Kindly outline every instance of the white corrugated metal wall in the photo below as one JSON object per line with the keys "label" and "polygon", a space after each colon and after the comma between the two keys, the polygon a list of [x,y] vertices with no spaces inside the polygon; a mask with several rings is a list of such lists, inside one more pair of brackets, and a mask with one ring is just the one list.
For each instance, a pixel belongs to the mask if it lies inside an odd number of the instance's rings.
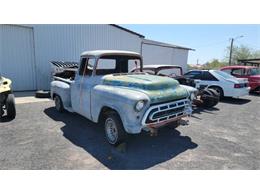
{"label": "white corrugated metal wall", "polygon": [[[51,77],[51,66],[48,62],[52,60],[73,61],[78,61],[81,53],[87,50],[110,49],[126,50],[138,52],[142,52],[144,59],[144,64],[177,64],[182,66],[185,71],[187,68],[187,62],[188,50],[178,49],[153,45],[142,44],[142,37],[128,32],[111,25],[68,25],[23,25],[27,31],[30,29],[27,35],[32,38],[27,38],[27,41],[30,40],[30,48],[25,49],[20,50],[20,54],[12,53],[16,55],[7,55],[4,50],[3,45],[6,44],[6,37],[13,36],[12,40],[8,40],[13,42],[12,47],[20,44],[22,38],[27,36],[20,34],[21,25],[12,25],[18,28],[10,34],[8,33],[3,34],[3,25],[0,25],[0,41],[1,45],[0,50],[0,71],[15,80],[22,80],[24,81],[19,83],[22,85],[16,88],[20,90],[37,89],[49,89]],[[1,65],[4,63],[4,59],[12,60],[14,58],[21,61],[24,56],[27,56],[27,67],[31,67],[31,71],[37,79],[33,80],[33,76],[29,76],[28,78],[21,77],[23,72],[27,71],[28,75],[31,75],[30,71],[26,69],[19,72],[13,71],[9,71],[8,74],[1,69]],[[33,84],[33,86],[23,86],[24,83]],[[33,55],[29,63],[28,58],[32,53]],[[25,54],[21,51],[24,50]],[[15,61],[14,63],[19,64]]]}
{"label": "white corrugated metal wall", "polygon": [[174,48],[161,46],[159,45],[154,45],[142,43],[142,54],[144,61],[144,65],[147,64],[161,64],[178,65],[182,66],[184,72],[188,71],[187,70],[188,50],[184,49]]}
{"label": "white corrugated metal wall", "polygon": [[48,89],[50,81],[50,67],[49,61],[53,60],[74,61],[78,61],[81,53],[87,50],[110,49],[128,50],[131,51],[140,52],[141,38],[135,35],[121,30],[113,26],[109,25],[33,25],[34,29],[35,37],[35,50],[37,69],[37,81],[39,89]]}
{"label": "white corrugated metal wall", "polygon": [[1,72],[4,76],[7,75],[12,81],[12,85],[14,90],[18,91],[25,90],[36,90],[35,69],[34,55],[33,42],[33,29],[29,27],[20,26],[16,25],[1,25],[1,53],[0,55],[1,59],[0,68]]}
{"label": "white corrugated metal wall", "polygon": [[154,45],[143,44],[142,49],[142,54],[144,62],[144,64],[172,64],[172,48],[163,47]]}
{"label": "white corrugated metal wall", "polygon": [[2,32],[3,28],[1,24],[0,27],[0,77],[2,73],[1,66],[2,68],[2,49],[3,51],[2,47],[3,47],[2,41],[3,35],[2,37]]}
{"label": "white corrugated metal wall", "polygon": [[177,65],[181,65],[184,73],[188,71],[188,65],[187,67],[188,59],[188,54],[189,50],[173,48],[173,51],[172,64]]}
{"label": "white corrugated metal wall", "polygon": [[[72,61],[79,61],[80,54],[84,51],[88,50],[109,49],[127,50],[131,51],[140,52],[141,37],[122,30],[111,25],[102,25],[18,25],[10,25],[17,28],[9,32],[5,33],[6,25],[0,25],[2,42],[1,46],[5,45],[0,55],[2,55],[0,64],[5,64],[6,60],[9,60],[11,64],[17,64],[17,67],[13,65],[13,69],[9,69],[1,67],[3,74],[11,78],[16,83],[21,85],[19,86],[14,86],[14,90],[49,89],[51,77],[51,66],[49,61],[53,60]],[[36,82],[32,81],[31,74],[21,74],[28,69],[20,70],[22,60],[23,62],[26,55],[28,59],[29,53],[35,55],[35,62],[27,62],[31,67],[31,71],[35,71]],[[29,29],[32,31],[28,34],[33,40],[34,51],[26,46],[21,47],[21,42],[27,38],[25,35],[21,34],[21,29]],[[20,51],[20,53],[14,52],[11,55],[10,51]],[[36,86],[28,86],[27,84],[33,84],[36,83]],[[18,82],[15,80],[23,80],[23,82]],[[23,75],[30,75],[27,78]]]}

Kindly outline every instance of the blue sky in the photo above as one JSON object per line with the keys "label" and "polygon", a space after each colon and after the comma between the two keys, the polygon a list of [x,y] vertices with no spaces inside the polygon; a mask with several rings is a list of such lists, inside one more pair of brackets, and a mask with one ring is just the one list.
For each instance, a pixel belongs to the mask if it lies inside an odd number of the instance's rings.
{"label": "blue sky", "polygon": [[219,25],[211,24],[213,25],[204,24],[206,25],[190,24],[181,25],[175,24],[169,24],[165,25],[161,24],[125,24],[121,26],[137,32],[144,35],[146,38],[164,42],[192,48],[197,51],[190,51],[189,56],[188,63],[192,64],[196,64],[198,58],[200,65],[215,58],[218,59],[223,59],[225,55],[225,51],[226,47],[230,45],[230,40],[228,40],[232,37],[237,37],[243,35],[244,37],[234,41],[234,45],[238,45],[242,44],[246,45],[251,48],[256,50],[260,50],[260,25]]}

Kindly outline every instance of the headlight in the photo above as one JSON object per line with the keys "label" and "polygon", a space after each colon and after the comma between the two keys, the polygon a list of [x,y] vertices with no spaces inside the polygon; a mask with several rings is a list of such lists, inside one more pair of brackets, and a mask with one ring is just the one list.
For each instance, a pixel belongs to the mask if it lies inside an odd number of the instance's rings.
{"label": "headlight", "polygon": [[137,102],[135,106],[135,110],[139,112],[142,110],[145,104],[145,101],[141,100]]}
{"label": "headlight", "polygon": [[195,98],[195,95],[196,94],[192,93],[190,95],[190,99],[192,102]]}

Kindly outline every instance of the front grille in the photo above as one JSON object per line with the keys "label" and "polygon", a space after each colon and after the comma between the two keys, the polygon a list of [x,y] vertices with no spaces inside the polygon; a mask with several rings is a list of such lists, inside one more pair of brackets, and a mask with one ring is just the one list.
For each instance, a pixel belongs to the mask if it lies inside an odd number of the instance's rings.
{"label": "front grille", "polygon": [[181,116],[185,114],[185,112],[184,111],[186,106],[190,106],[190,101],[187,99],[183,99],[177,101],[165,103],[157,105],[152,105],[146,112],[143,119],[143,124],[154,124]]}

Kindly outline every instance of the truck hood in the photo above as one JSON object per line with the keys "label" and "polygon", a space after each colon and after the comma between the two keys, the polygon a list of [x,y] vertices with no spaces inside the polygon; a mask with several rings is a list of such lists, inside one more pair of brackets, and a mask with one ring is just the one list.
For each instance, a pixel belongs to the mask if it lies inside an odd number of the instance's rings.
{"label": "truck hood", "polygon": [[169,101],[178,99],[187,98],[189,94],[187,90],[179,85],[178,81],[174,79],[166,77],[159,77],[161,76],[134,74],[135,75],[128,74],[130,75],[107,75],[103,77],[103,84],[106,85],[114,86],[119,87],[125,87],[127,88],[145,93],[150,98],[151,102],[152,103],[156,103]]}

